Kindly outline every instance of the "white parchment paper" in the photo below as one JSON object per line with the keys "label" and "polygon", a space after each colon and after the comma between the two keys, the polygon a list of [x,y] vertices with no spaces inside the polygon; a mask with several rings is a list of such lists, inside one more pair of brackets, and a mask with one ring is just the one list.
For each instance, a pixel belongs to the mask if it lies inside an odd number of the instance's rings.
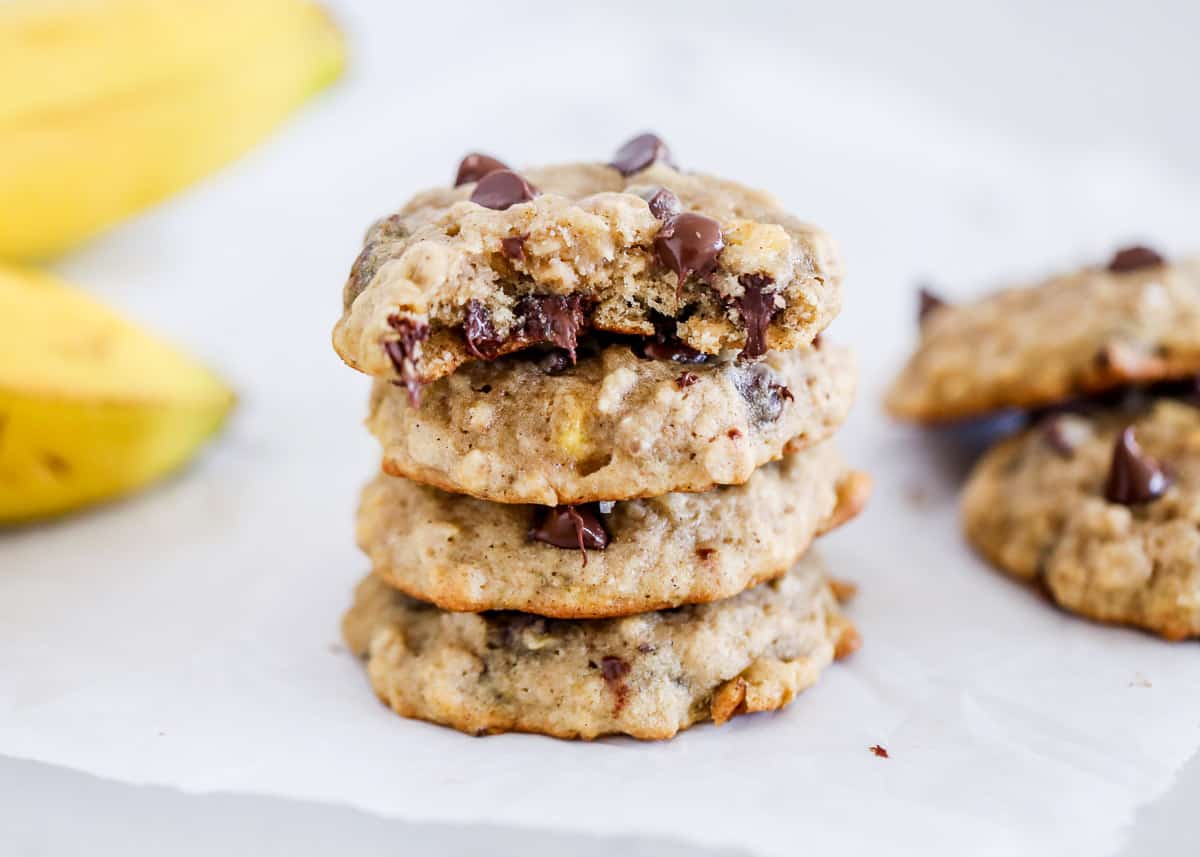
{"label": "white parchment paper", "polygon": [[[1120,241],[1148,237],[1171,253],[1197,249],[1198,172],[1135,143],[1114,149],[984,126],[963,116],[919,87],[889,80],[887,44],[876,66],[793,49],[810,27],[853,47],[852,22],[793,15],[785,28],[762,25],[792,7],[770,5],[720,27],[695,17],[681,30],[667,9],[637,18],[528,14],[515,20],[481,8],[424,9],[415,21],[389,5],[358,3],[341,12],[356,38],[357,65],[350,80],[259,152],[195,191],[108,236],[60,265],[60,271],[206,356],[238,387],[242,404],[229,430],[189,473],[145,495],[71,520],[0,535],[0,753],[77,768],[123,781],[316,799],[418,820],[479,821],[604,833],[655,833],[780,855],[800,853],[1108,854],[1136,808],[1159,794],[1200,743],[1198,649],[1072,619],[975,560],[959,538],[955,494],[977,439],[920,433],[886,423],[878,396],[914,336],[914,282],[929,275],[953,298],[1024,275],[1104,257]],[[367,384],[334,358],[327,339],[363,226],[421,186],[449,179],[462,152],[482,147],[516,163],[605,157],[633,130],[661,129],[684,164],[773,188],[791,209],[839,235],[850,266],[845,312],[831,335],[859,346],[864,373],[859,404],[843,436],[846,456],[875,475],[878,490],[866,515],[821,544],[833,571],[862,585],[850,610],[866,645],[783,713],[698,728],[669,743],[566,743],[526,735],[476,739],[393,716],[379,705],[337,636],[340,615],[365,564],[352,545],[355,493],[373,469],[375,451],[361,426]]]}

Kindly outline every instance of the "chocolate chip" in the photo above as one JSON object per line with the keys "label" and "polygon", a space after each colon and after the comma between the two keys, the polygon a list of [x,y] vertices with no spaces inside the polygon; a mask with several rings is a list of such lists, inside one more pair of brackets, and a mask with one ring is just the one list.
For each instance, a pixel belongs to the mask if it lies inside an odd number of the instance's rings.
{"label": "chocolate chip", "polygon": [[493,360],[502,353],[506,344],[514,343],[519,347],[550,343],[564,350],[574,363],[578,334],[585,324],[584,301],[580,295],[560,296],[529,295],[520,299],[514,309],[516,319],[506,338],[497,334],[490,313],[480,302],[473,300],[467,304],[462,331],[469,352],[478,359]]}
{"label": "chocolate chip", "polygon": [[515,204],[531,201],[539,195],[539,191],[517,173],[507,170],[501,170],[489,173],[480,180],[470,197],[470,201],[492,210],[505,210]]}
{"label": "chocolate chip", "polygon": [[727,436],[732,440],[736,440],[742,437],[742,432],[736,428],[732,428],[727,431]]}
{"label": "chocolate chip", "polygon": [[670,343],[665,343],[654,340],[650,340],[641,343],[639,348],[634,352],[644,359],[663,360],[686,364],[696,364],[703,363],[708,359],[708,355],[702,353],[680,342]]}
{"label": "chocolate chip", "polygon": [[656,340],[637,343],[634,349],[634,353],[644,360],[668,360],[685,364],[697,364],[708,360],[708,355],[680,342],[661,342]]}
{"label": "chocolate chip", "polygon": [[749,407],[752,419],[759,425],[774,422],[778,419],[782,411],[784,398],[792,399],[791,391],[776,381],[773,371],[766,365],[759,363],[750,366],[739,372],[735,372],[733,379],[736,388]]}
{"label": "chocolate chip", "polygon": [[695,374],[690,372],[684,372],[675,379],[676,387],[681,390],[691,386],[699,381],[699,377]]}
{"label": "chocolate chip", "polygon": [[421,344],[429,337],[429,328],[427,324],[394,316],[390,316],[387,323],[398,333],[398,339],[385,341],[384,346],[385,350],[408,392],[409,400],[413,408],[418,407],[420,402],[420,390],[423,383],[420,375],[419,366],[421,354]]}
{"label": "chocolate chip", "polygon": [[524,246],[527,234],[507,237],[501,239],[501,246],[503,254],[510,259],[517,261],[523,261],[525,257]]}
{"label": "chocolate chip", "polygon": [[585,326],[584,299],[579,295],[557,296],[543,296],[532,295],[521,298],[514,310],[522,322],[518,334],[519,339],[526,344],[550,343],[566,351],[573,363],[575,362],[578,332]]}
{"label": "chocolate chip", "polygon": [[654,133],[643,133],[626,142],[618,151],[610,165],[626,176],[639,172],[659,160],[674,168],[671,154],[665,142]]}
{"label": "chocolate chip", "polygon": [[1076,446],[1068,431],[1065,427],[1065,416],[1060,414],[1049,418],[1042,423],[1041,432],[1041,438],[1046,445],[1061,457],[1068,459],[1073,457]]}
{"label": "chocolate chip", "polygon": [[650,320],[656,330],[653,338],[633,344],[634,353],[641,359],[663,360],[686,364],[699,364],[707,361],[709,356],[682,343],[676,335],[676,323],[674,319],[652,310],[650,310]]}
{"label": "chocolate chip", "polygon": [[1110,272],[1123,273],[1164,265],[1165,261],[1164,257],[1154,250],[1144,246],[1133,246],[1119,250],[1114,254],[1107,267]]}
{"label": "chocolate chip", "polygon": [[469,353],[481,360],[495,360],[504,341],[496,335],[489,311],[477,300],[472,300],[467,304],[463,328],[463,334]]}
{"label": "chocolate chip", "polygon": [[630,673],[631,667],[629,663],[618,657],[614,656],[604,656],[601,660],[600,665],[601,673],[605,680],[611,682],[623,679]]}
{"label": "chocolate chip", "polygon": [[639,192],[638,195],[647,202],[650,212],[656,219],[664,221],[681,212],[682,208],[681,202],[673,192],[663,187],[652,187]]}
{"label": "chocolate chip", "polygon": [[605,656],[601,659],[600,666],[601,674],[616,698],[613,714],[617,716],[626,704],[628,693],[628,687],[625,680],[631,671],[631,665],[619,657],[613,656]]}
{"label": "chocolate chip", "polygon": [[716,220],[694,212],[685,212],[671,217],[663,224],[654,240],[656,256],[662,265],[675,273],[677,277],[676,293],[677,297],[685,280],[693,274],[703,278],[715,271],[719,255],[725,247],[720,225]]}
{"label": "chocolate chip", "polygon": [[758,358],[766,352],[766,334],[770,321],[780,311],[775,302],[775,293],[765,293],[764,288],[774,282],[771,277],[760,274],[743,275],[739,276],[739,282],[743,287],[743,295],[736,300],[746,333],[746,341],[738,359],[749,360]]}
{"label": "chocolate chip", "polygon": [[497,159],[481,153],[472,153],[465,156],[460,163],[454,183],[455,187],[472,182],[476,182],[491,173],[502,170],[508,170],[507,165]]}
{"label": "chocolate chip", "polygon": [[1105,497],[1111,502],[1129,506],[1150,502],[1162,496],[1171,485],[1172,480],[1161,464],[1142,450],[1134,435],[1134,430],[1131,426],[1125,428],[1118,437],[1114,449],[1110,468],[1104,489]]}
{"label": "chocolate chip", "polygon": [[546,508],[528,532],[529,539],[565,549],[578,548],[583,555],[583,565],[587,564],[586,549],[602,550],[607,547],[610,537],[601,519],[597,504],[591,503],[578,506],[567,505]]}
{"label": "chocolate chip", "polygon": [[1153,384],[1148,389],[1149,395],[1167,397],[1175,399],[1185,404],[1200,408],[1200,374],[1181,379],[1174,379]]}
{"label": "chocolate chip", "polygon": [[918,322],[923,323],[930,314],[936,310],[946,305],[947,302],[941,297],[925,287],[920,287],[919,294]]}
{"label": "chocolate chip", "polygon": [[545,374],[551,376],[556,376],[561,374],[567,370],[571,364],[570,359],[566,352],[559,349],[555,349],[550,351],[538,361],[538,368]]}
{"label": "chocolate chip", "polygon": [[695,549],[695,553],[698,558],[703,561],[708,559],[717,552],[715,548],[703,547]]}

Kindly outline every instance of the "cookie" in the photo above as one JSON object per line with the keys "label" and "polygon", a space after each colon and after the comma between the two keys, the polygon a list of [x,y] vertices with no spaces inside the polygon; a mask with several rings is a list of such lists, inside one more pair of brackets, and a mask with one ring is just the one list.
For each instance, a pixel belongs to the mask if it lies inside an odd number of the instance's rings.
{"label": "cookie", "polygon": [[798,449],[824,439],[843,421],[852,402],[856,380],[854,359],[849,351],[823,342],[820,348],[770,353],[762,362],[750,363],[718,356],[697,364],[642,357],[628,344],[610,344],[572,365],[517,355],[494,362],[475,362],[427,387],[421,407],[414,409],[402,388],[382,381],[375,384],[367,425],[383,446],[383,470],[450,491],[497,502],[558,505],[629,499],[745,482],[758,466],[780,457],[788,446]]}
{"label": "cookie", "polygon": [[1163,399],[1135,410],[1108,407],[1085,413],[1058,413],[993,448],[976,465],[963,496],[963,519],[968,540],[991,562],[1017,577],[1040,581],[1063,608],[1100,621],[1138,626],[1175,640],[1200,635],[1200,410],[1182,402]]}
{"label": "cookie", "polygon": [[811,553],[786,575],[723,601],[615,619],[558,621],[515,612],[453,613],[410,598],[371,575],[359,585],[354,603],[342,626],[350,650],[366,658],[370,681],[380,699],[400,714],[451,726],[472,735],[516,731],[586,739],[619,732],[643,739],[664,739],[698,722],[711,719],[719,724],[738,714],[782,708],[812,683],[837,654],[854,650],[859,637],[838,608],[820,560]]}
{"label": "cookie", "polygon": [[963,419],[1007,408],[1028,409],[1129,384],[1183,376],[1200,371],[1200,260],[1169,262],[1147,248],[1130,248],[1117,254],[1106,267],[1095,267],[1051,279],[1036,286],[1009,290],[963,305],[950,305],[924,295],[919,345],[887,394],[887,408],[897,418],[929,423]]}
{"label": "cookie", "polygon": [[344,313],[334,332],[334,347],[349,365],[373,376],[405,382],[416,400],[420,386],[448,374],[467,360],[485,360],[547,342],[571,353],[582,330],[665,337],[707,355],[735,349],[748,359],[772,349],[791,349],[808,343],[838,314],[842,269],[834,244],[825,233],[782,212],[772,196],[722,179],[674,169],[661,142],[650,134],[631,142],[637,157],[618,156],[613,163],[578,163],[512,172],[493,160],[471,155],[460,169],[459,184],[423,192],[370,230],[343,292]]}
{"label": "cookie", "polygon": [[378,576],[412,596],[455,611],[516,610],[559,618],[602,618],[724,599],[788,570],[817,536],[855,516],[866,502],[870,484],[867,475],[847,468],[830,440],[761,468],[745,484],[698,494],[670,494],[655,498],[557,508],[492,503],[449,493],[382,474],[365,488],[358,519],[358,540]]}

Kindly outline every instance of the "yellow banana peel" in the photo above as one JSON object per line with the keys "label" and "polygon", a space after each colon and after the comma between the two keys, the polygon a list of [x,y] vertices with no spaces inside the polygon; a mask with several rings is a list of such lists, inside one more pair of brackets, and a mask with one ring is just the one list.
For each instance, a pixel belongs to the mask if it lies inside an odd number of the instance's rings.
{"label": "yellow banana peel", "polygon": [[323,10],[307,0],[10,0],[0,3],[0,258],[27,260],[52,256],[175,192],[251,148],[306,99],[334,80],[344,69],[345,49],[341,34]]}
{"label": "yellow banana peel", "polygon": [[179,468],[221,426],[233,403],[233,395],[216,376],[169,345],[145,333],[84,294],[45,274],[0,267],[0,526],[60,514],[91,503],[125,495]]}

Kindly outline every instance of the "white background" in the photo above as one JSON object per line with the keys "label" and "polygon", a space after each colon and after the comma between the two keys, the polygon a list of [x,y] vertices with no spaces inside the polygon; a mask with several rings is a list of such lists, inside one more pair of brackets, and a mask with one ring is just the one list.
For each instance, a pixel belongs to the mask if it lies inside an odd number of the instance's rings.
{"label": "white background", "polygon": [[[976,438],[928,436],[886,423],[877,399],[913,337],[914,283],[928,276],[951,298],[1104,257],[1134,238],[1179,255],[1199,249],[1200,146],[1194,38],[1200,19],[1191,4],[1041,3],[459,3],[341,3],[353,50],[351,74],[260,150],[197,188],[62,261],[57,270],[196,351],[230,378],[242,401],[229,430],[188,474],[144,496],[64,523],[0,536],[0,753],[85,771],[114,780],[305,799],[408,819],[667,837],[763,853],[1066,854],[1115,854],[1139,808],[1161,796],[1200,743],[1200,687],[1195,648],[1072,620],[974,560],[957,536],[955,492]],[[786,712],[698,730],[660,746],[618,740],[580,746],[520,735],[478,740],[392,717],[376,704],[357,665],[339,648],[336,623],[364,566],[352,545],[352,508],[376,454],[361,425],[366,383],[336,361],[327,340],[363,227],[420,187],[449,180],[462,153],[481,148],[515,164],[607,157],[630,134],[651,127],[666,136],[682,165],[773,189],[790,209],[836,234],[849,264],[845,312],[832,334],[859,347],[864,373],[859,404],[843,436],[847,456],[876,474],[878,493],[864,518],[825,541],[833,569],[863,586],[852,611],[867,645]],[[30,819],[61,798],[34,785],[62,775],[10,761],[1,782],[24,809],[13,842],[30,849],[55,839]],[[111,785],[107,801],[155,812],[164,798]],[[496,853],[523,843],[487,836]],[[886,762],[865,751],[878,742],[892,751]],[[315,811],[305,804],[280,829]]]}

